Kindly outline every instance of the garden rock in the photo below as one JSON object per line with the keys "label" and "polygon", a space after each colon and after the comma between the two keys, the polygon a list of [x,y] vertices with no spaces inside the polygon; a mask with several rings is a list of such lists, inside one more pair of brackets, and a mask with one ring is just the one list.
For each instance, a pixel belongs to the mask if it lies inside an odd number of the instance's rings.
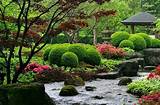
{"label": "garden rock", "polygon": [[59,94],[61,96],[74,96],[79,94],[75,87],[71,85],[66,85],[68,86],[64,86],[61,90]]}
{"label": "garden rock", "polygon": [[118,71],[120,76],[126,76],[131,77],[129,76],[133,77],[131,76],[137,76],[137,73],[139,69],[138,59],[131,59],[129,60],[123,61],[119,66],[119,70]]}
{"label": "garden rock", "polygon": [[72,76],[70,77],[64,81],[64,85],[69,85],[80,86],[84,86],[85,84],[85,83],[81,77],[77,76]]}
{"label": "garden rock", "polygon": [[50,98],[45,92],[45,90],[44,85],[36,83],[31,83],[33,84],[14,84],[3,86],[0,87],[0,99],[1,105],[55,105],[55,104],[51,98],[50,100]]}
{"label": "garden rock", "polygon": [[87,91],[94,91],[96,88],[97,87],[91,86],[86,86],[85,89]]}
{"label": "garden rock", "polygon": [[155,66],[145,66],[144,69],[146,72],[149,72],[155,69],[157,67]]}
{"label": "garden rock", "polygon": [[95,75],[95,78],[104,79],[114,79],[118,78],[118,72],[111,72],[107,73],[99,73]]}
{"label": "garden rock", "polygon": [[144,50],[144,55],[145,65],[150,66],[158,66],[156,65],[160,64],[160,48],[149,48]]}
{"label": "garden rock", "polygon": [[118,85],[122,86],[123,85],[127,85],[132,82],[132,79],[130,78],[125,77],[121,78],[118,84]]}

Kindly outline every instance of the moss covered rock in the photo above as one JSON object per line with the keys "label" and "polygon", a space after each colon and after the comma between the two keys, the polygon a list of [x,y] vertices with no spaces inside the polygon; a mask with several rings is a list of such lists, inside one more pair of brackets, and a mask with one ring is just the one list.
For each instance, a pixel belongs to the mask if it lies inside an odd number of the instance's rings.
{"label": "moss covered rock", "polygon": [[131,83],[132,81],[132,79],[127,77],[122,77],[124,78],[121,78],[118,84],[118,85],[122,86],[120,85],[127,85]]}
{"label": "moss covered rock", "polygon": [[64,81],[64,85],[69,85],[80,86],[84,86],[85,84],[85,83],[81,77],[77,76],[72,76],[70,77]]}
{"label": "moss covered rock", "polygon": [[68,86],[64,86],[61,90],[59,94],[61,96],[74,96],[79,94],[75,87],[72,85],[66,85]]}
{"label": "moss covered rock", "polygon": [[[4,93],[2,94],[5,99],[3,100],[7,100],[1,104],[4,105],[55,105],[55,104],[49,97],[45,92],[45,90],[44,85],[36,83],[31,83],[33,84],[15,84],[3,86],[0,87],[0,93]],[[1,97],[0,99],[1,101]]]}

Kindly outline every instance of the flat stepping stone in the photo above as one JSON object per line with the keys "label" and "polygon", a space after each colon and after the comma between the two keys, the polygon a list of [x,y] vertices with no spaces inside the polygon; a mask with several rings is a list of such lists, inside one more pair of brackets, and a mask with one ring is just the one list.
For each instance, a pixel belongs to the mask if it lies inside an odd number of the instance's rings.
{"label": "flat stepping stone", "polygon": [[157,67],[155,66],[145,66],[144,69],[144,71],[151,71],[155,69]]}
{"label": "flat stepping stone", "polygon": [[118,72],[110,72],[108,73],[97,73],[99,74],[95,75],[95,78],[104,79],[114,79],[118,78]]}

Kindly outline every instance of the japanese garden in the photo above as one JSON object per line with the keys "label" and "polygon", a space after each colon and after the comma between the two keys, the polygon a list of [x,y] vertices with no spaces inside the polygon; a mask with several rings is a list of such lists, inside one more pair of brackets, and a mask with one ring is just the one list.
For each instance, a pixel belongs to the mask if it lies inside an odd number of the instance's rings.
{"label": "japanese garden", "polygon": [[0,105],[160,105],[160,0],[0,0]]}

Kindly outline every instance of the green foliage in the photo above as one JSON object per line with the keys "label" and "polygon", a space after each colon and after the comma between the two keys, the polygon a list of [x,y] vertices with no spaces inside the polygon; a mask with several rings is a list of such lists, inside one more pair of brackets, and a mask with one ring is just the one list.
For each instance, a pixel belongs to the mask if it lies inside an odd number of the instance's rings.
{"label": "green foliage", "polygon": [[131,41],[132,41],[135,47],[135,48],[133,49],[137,51],[142,50],[146,48],[146,43],[143,37],[140,36],[135,34],[136,35],[131,35],[129,39]]}
{"label": "green foliage", "polygon": [[121,41],[128,39],[130,35],[129,34],[129,33],[121,31],[119,32],[114,32],[116,33],[112,34],[111,39],[112,44],[116,46],[118,46],[119,45]]}
{"label": "green foliage", "polygon": [[152,39],[151,42],[152,42],[152,46],[150,47],[155,48],[160,48],[160,40],[158,39]]}
{"label": "green foliage", "polygon": [[151,46],[152,42],[151,43],[151,38],[148,34],[142,33],[136,33],[136,35],[141,35],[139,36],[143,37],[146,42],[148,48]]}
{"label": "green foliage", "polygon": [[87,50],[87,54],[86,55],[85,62],[92,65],[99,65],[101,61],[101,57],[99,53],[96,49],[90,48],[88,49]]}
{"label": "green foliage", "polygon": [[61,57],[64,53],[68,51],[68,47],[63,45],[64,46],[60,45],[58,46],[54,46],[50,52],[48,58],[50,64],[55,64],[59,66],[61,65]]}
{"label": "green foliage", "polygon": [[160,91],[160,80],[158,79],[148,79],[150,80],[146,79],[142,79],[144,80],[138,80],[134,82],[132,82],[132,83],[128,85],[128,92],[132,93],[133,94],[141,96],[141,95],[145,95],[151,92]]}
{"label": "green foliage", "polygon": [[84,61],[86,54],[86,50],[83,44],[71,44],[68,49],[70,50],[68,51],[75,53],[78,57],[79,61]]}
{"label": "green foliage", "polygon": [[119,47],[124,48],[125,47],[129,48],[134,49],[134,45],[132,41],[128,40],[124,40],[120,42],[122,43],[119,44]]}
{"label": "green foliage", "polygon": [[102,59],[101,61],[101,65],[105,65],[103,66],[108,67],[106,68],[110,70],[108,71],[112,71],[115,70],[117,65],[121,63],[121,60],[117,60],[107,59]]}
{"label": "green foliage", "polygon": [[43,56],[43,60],[46,61],[48,60],[48,56],[52,48],[51,47],[47,48],[44,52]]}
{"label": "green foliage", "polygon": [[67,52],[63,54],[61,58],[61,65],[65,66],[66,67],[77,67],[79,63],[78,60],[78,58],[76,54],[72,52]]}
{"label": "green foliage", "polygon": [[34,81],[36,73],[32,72],[34,71],[30,71],[24,74],[20,74],[18,80],[20,83],[29,83]]}

